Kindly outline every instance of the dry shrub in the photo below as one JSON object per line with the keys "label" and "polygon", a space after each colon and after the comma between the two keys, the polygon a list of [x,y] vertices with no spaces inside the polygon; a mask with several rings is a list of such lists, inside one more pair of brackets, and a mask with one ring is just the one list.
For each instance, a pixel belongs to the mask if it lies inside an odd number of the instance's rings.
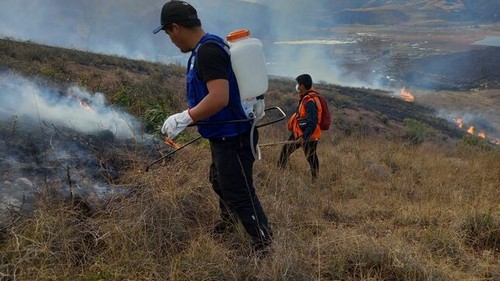
{"label": "dry shrub", "polygon": [[475,212],[466,215],[461,224],[461,228],[464,234],[465,243],[478,250],[487,250],[500,253],[500,221],[490,213]]}
{"label": "dry shrub", "polygon": [[[312,184],[308,164],[301,150],[292,155],[289,167],[281,171],[276,165],[281,146],[263,148],[263,158],[255,163],[255,186],[274,231],[274,241],[270,255],[259,258],[251,253],[247,234],[240,225],[235,233],[213,238],[208,231],[218,217],[218,202],[208,182],[209,151],[203,141],[189,147],[144,172],[144,163],[131,152],[129,172],[120,178],[120,183],[130,187],[130,193],[113,198],[108,204],[89,215],[74,206],[45,202],[33,216],[10,228],[1,247],[0,271],[5,280],[402,280],[493,280],[499,276],[498,241],[499,202],[497,186],[500,161],[498,153],[461,147],[456,149],[425,142],[419,145],[411,145],[384,138],[359,138],[326,134],[319,145],[320,173],[318,181]],[[284,139],[287,133],[272,128],[262,130],[261,143]]]}
{"label": "dry shrub", "polygon": [[39,279],[46,280],[51,279],[56,280],[74,275],[87,267],[92,260],[94,255],[103,249],[103,245],[95,238],[99,237],[97,226],[93,220],[85,216],[77,206],[64,205],[57,205],[45,201],[33,215],[10,229],[10,240],[3,247],[2,268],[6,269],[6,276],[10,276],[14,280],[35,280]]}

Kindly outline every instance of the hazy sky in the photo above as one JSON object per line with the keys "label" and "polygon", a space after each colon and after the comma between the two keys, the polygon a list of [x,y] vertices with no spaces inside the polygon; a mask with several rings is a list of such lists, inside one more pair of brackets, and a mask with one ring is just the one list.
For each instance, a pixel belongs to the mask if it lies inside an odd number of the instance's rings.
{"label": "hazy sky", "polygon": [[[8,37],[19,40],[29,40],[49,45],[59,46],[138,59],[184,64],[187,57],[179,53],[163,33],[153,35],[151,31],[159,24],[161,8],[166,1],[154,0],[90,0],[80,1],[58,0],[1,0],[0,5],[0,37]],[[223,37],[234,29],[247,28],[251,30],[253,36],[262,40],[264,44],[269,74],[288,77],[294,77],[301,73],[308,72],[317,80],[336,82],[338,76],[336,63],[326,53],[327,48],[314,47],[311,49],[302,47],[298,48],[274,44],[275,42],[310,39],[301,27],[310,23],[304,16],[304,12],[320,9],[327,0],[310,1],[294,0],[250,0],[246,1],[228,0],[192,0],[188,1],[195,6],[202,21],[205,31],[219,35]],[[258,5],[244,2],[258,3]]]}

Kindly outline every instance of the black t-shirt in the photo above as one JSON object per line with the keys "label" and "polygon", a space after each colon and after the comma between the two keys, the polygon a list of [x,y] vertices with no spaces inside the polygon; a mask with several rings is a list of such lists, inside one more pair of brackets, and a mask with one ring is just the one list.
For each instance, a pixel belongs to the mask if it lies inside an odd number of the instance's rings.
{"label": "black t-shirt", "polygon": [[198,52],[195,63],[197,74],[199,79],[205,82],[216,79],[222,79],[229,80],[228,73],[228,68],[230,64],[229,56],[226,51],[214,42],[208,42],[203,44],[199,47]]}

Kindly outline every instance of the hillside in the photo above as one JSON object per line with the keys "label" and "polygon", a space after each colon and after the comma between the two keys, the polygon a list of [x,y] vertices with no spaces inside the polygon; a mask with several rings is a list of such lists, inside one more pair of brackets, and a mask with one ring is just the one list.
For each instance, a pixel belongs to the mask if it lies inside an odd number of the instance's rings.
{"label": "hillside", "polygon": [[[0,279],[5,280],[487,280],[500,279],[500,215],[498,189],[500,162],[498,147],[438,117],[432,108],[404,100],[399,94],[374,89],[345,87],[319,82],[316,87],[330,101],[333,118],[332,129],[325,132],[319,145],[320,175],[316,183],[311,183],[307,163],[300,150],[292,156],[290,166],[282,171],[275,166],[281,146],[262,147],[262,159],[255,162],[254,173],[256,187],[275,232],[272,253],[263,257],[252,256],[245,232],[239,227],[235,233],[222,237],[213,237],[208,231],[218,216],[218,202],[207,180],[210,152],[206,141],[201,140],[166,158],[173,150],[158,137],[159,127],[167,115],[185,108],[184,67],[177,65],[166,65],[9,40],[0,40],[0,195]],[[271,76],[266,106],[279,106],[289,114],[296,105],[292,80]],[[284,121],[260,129],[260,143],[279,142],[287,137]],[[194,129],[189,129],[177,141],[186,145],[198,136]],[[93,130],[84,130],[84,126],[94,120],[103,117]],[[131,129],[132,135],[118,135],[120,128]],[[146,172],[144,167],[160,158],[164,158]],[[108,118],[117,123],[108,130]]]}
{"label": "hillside", "polygon": [[[182,67],[172,65],[166,66],[160,64],[102,55],[95,55],[79,51],[7,40],[0,40],[0,60],[3,68],[30,77],[39,77],[52,81],[56,84],[70,85],[75,83],[94,92],[105,93],[108,103],[126,107],[133,115],[145,118],[149,109],[159,107],[166,112],[179,110],[184,107],[183,96],[184,84]],[[367,128],[378,127],[390,130],[392,134],[397,134],[396,128],[402,125],[405,118],[415,119],[445,135],[454,138],[464,136],[462,132],[444,120],[436,118],[432,109],[415,103],[409,103],[400,98],[395,98],[384,91],[361,88],[352,88],[318,83],[317,88],[332,101],[335,116],[351,115],[347,123],[338,125],[336,130],[349,131],[353,128],[344,128],[343,126],[349,127],[363,119],[360,115],[366,115],[362,123],[366,123]],[[277,78],[271,85],[268,96],[269,104],[277,104],[288,112],[295,108],[295,100],[289,89],[291,82]]]}

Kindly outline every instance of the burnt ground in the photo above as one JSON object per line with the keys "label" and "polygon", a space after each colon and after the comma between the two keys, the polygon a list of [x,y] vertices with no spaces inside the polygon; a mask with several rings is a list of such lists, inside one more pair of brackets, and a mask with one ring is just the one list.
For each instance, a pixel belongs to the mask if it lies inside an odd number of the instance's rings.
{"label": "burnt ground", "polygon": [[118,139],[110,130],[104,130],[91,134],[83,134],[72,129],[57,126],[43,122],[38,126],[32,126],[30,120],[24,120],[22,117],[0,122],[0,185],[0,229],[16,218],[30,214],[35,208],[38,196],[42,194],[52,199],[69,203],[84,202],[88,210],[96,208],[117,195],[132,192],[134,187],[127,186],[123,181],[123,175],[138,165],[144,165],[161,156],[166,147],[151,139],[147,141],[139,141],[131,139]]}
{"label": "burnt ground", "polygon": [[[349,97],[350,102],[340,101],[336,100],[333,94],[332,103],[337,104],[341,108],[351,109],[358,108],[362,108],[370,112],[375,112],[388,119],[398,123],[403,123],[405,119],[413,119],[421,122],[452,138],[460,138],[464,136],[464,132],[445,120],[440,118],[436,118],[435,111],[433,108],[424,105],[408,102],[400,98],[388,96],[382,91],[378,92],[359,88],[332,88],[331,91]],[[328,94],[328,87],[324,93]]]}
{"label": "burnt ground", "polygon": [[[347,135],[354,134],[361,134],[368,138],[372,134],[382,134],[390,138],[401,137],[404,133],[403,124],[406,118],[416,120],[436,131],[442,140],[460,139],[467,133],[445,119],[437,117],[435,108],[422,104],[409,102],[388,91],[364,88],[346,87],[336,85],[319,83],[315,85],[316,90],[323,94],[329,103],[332,116],[333,130]],[[296,108],[296,98],[292,95],[283,96],[282,91],[270,90],[267,104],[278,104],[289,116]],[[279,89],[287,87],[290,82],[286,81],[275,80],[270,83],[270,88]]]}

